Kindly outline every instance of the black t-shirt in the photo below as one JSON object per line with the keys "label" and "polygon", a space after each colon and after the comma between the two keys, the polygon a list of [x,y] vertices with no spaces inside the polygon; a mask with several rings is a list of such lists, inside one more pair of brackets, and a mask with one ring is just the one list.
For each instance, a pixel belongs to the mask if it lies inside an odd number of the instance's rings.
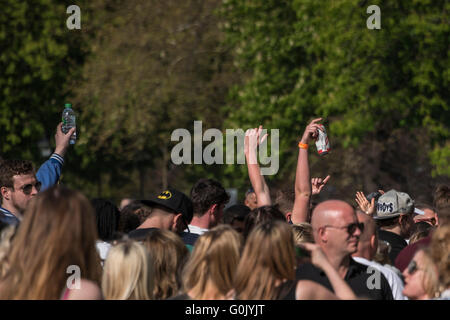
{"label": "black t-shirt", "polygon": [[186,245],[194,246],[196,241],[199,237],[201,235],[197,234],[188,232],[183,232],[181,235],[181,237],[183,241]]}
{"label": "black t-shirt", "polygon": [[132,239],[137,241],[141,241],[145,240],[146,236],[155,230],[159,229],[157,228],[144,228],[140,229],[136,229],[127,234],[130,239]]}
{"label": "black t-shirt", "polygon": [[400,236],[394,233],[380,229],[378,232],[379,232],[379,239],[385,241],[389,243],[391,247],[389,254],[391,265],[394,265],[397,257],[400,252],[401,251],[408,245],[406,241]]}
{"label": "black t-shirt", "polygon": [[[388,282],[384,276],[379,271],[378,273],[372,272],[368,272],[368,267],[357,262],[350,258],[349,268],[344,279],[354,292],[356,296],[363,298],[368,298],[372,300],[393,300],[392,292]],[[310,280],[319,283],[334,293],[334,291],[325,273],[319,268],[310,263],[306,263],[298,267],[296,274],[297,280]],[[372,281],[374,276],[380,276],[379,289],[376,281]]]}

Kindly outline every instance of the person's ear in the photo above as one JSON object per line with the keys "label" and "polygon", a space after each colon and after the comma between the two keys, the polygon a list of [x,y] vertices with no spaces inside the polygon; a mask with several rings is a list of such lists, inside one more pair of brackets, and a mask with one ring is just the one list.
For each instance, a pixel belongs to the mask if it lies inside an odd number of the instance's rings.
{"label": "person's ear", "polygon": [[2,199],[10,200],[10,188],[6,187],[4,187],[4,186],[0,188],[0,192],[1,192]]}
{"label": "person's ear", "polygon": [[177,231],[183,231],[185,227],[186,227],[183,222],[182,215],[180,212],[179,214],[175,214],[172,221],[172,230]]}
{"label": "person's ear", "polygon": [[377,251],[378,247],[378,240],[376,235],[374,234],[373,234],[370,239],[370,243],[371,247],[374,251],[375,252]]}
{"label": "person's ear", "polygon": [[210,215],[214,215],[219,208],[218,204],[213,204],[208,210],[208,211]]}
{"label": "person's ear", "polygon": [[285,216],[286,217],[286,221],[289,222],[291,222],[292,212],[287,212]]}
{"label": "person's ear", "polygon": [[328,241],[328,236],[326,230],[326,228],[322,227],[320,227],[317,231],[319,238],[320,241],[324,243],[327,243]]}

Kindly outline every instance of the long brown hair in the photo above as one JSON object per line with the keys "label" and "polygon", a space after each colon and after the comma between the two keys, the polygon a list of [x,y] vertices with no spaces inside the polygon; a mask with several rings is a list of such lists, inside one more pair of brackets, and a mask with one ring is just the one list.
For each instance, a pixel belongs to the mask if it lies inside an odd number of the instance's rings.
{"label": "long brown hair", "polygon": [[255,227],[248,237],[237,271],[234,288],[237,299],[244,300],[266,300],[277,299],[279,296],[279,288],[282,282],[286,280],[294,280],[295,276],[295,259],[294,236],[290,226],[286,222],[274,220],[263,223]]}
{"label": "long brown hair", "polygon": [[181,281],[181,271],[189,255],[189,252],[184,243],[178,235],[171,231],[160,229],[156,229],[148,234],[143,243],[152,258],[154,266],[154,281],[155,285],[153,291],[153,299],[160,300],[166,299],[177,294],[182,286]]}
{"label": "long brown hair", "polygon": [[233,283],[240,257],[241,246],[243,241],[240,234],[228,225],[219,225],[200,236],[196,242],[194,249],[183,271],[183,281],[184,289],[186,293],[191,290],[195,292],[195,296],[192,296],[193,299],[217,299],[220,297],[225,297],[233,287]]}
{"label": "long brown hair", "polygon": [[11,250],[8,256],[9,269],[4,277],[0,282],[0,299],[59,299],[71,274],[67,271],[69,266],[74,265],[79,267],[81,278],[93,281],[100,285],[101,267],[99,258],[95,245],[97,234],[94,211],[88,199],[78,191],[74,191],[64,187],[53,187],[40,193],[29,203],[12,244]]}

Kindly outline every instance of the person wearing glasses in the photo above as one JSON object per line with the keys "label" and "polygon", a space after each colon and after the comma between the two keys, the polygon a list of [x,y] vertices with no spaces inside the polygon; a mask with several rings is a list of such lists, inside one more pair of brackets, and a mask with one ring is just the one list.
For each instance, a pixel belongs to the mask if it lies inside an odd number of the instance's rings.
{"label": "person wearing glasses", "polygon": [[64,160],[63,159],[69,145],[69,140],[71,135],[75,129],[73,128],[65,135],[61,129],[62,123],[60,123],[57,128],[55,136],[55,140],[56,146],[55,151],[52,155],[39,169],[36,174],[31,162],[24,160],[2,160],[0,167],[0,221],[10,225],[18,225],[22,219],[22,215],[26,208],[28,203],[39,191],[43,191],[56,184],[59,179]]}
{"label": "person wearing glasses", "polygon": [[[320,246],[333,267],[350,287],[357,296],[361,298],[366,298],[374,300],[392,300],[393,298],[391,289],[386,279],[382,274],[371,269],[367,266],[361,264],[352,259],[351,255],[357,251],[359,239],[364,229],[364,224],[358,221],[356,213],[352,206],[345,202],[340,200],[327,200],[317,205],[313,212],[311,222],[315,243]],[[310,263],[306,263],[298,267],[296,275],[297,280],[310,280],[318,283],[333,291],[332,287],[329,280],[323,271]]]}
{"label": "person wearing glasses", "polygon": [[436,226],[436,228],[439,224],[437,213],[433,207],[427,204],[423,204],[421,203],[415,205],[415,208],[421,210],[424,214],[422,215],[418,214],[414,215],[414,222],[417,223],[421,222],[425,222],[431,225],[432,226]]}
{"label": "person wearing glasses", "polygon": [[438,290],[438,284],[439,286],[438,278],[439,276],[435,265],[428,252],[423,249],[419,249],[416,253],[406,269],[403,271],[403,275],[405,282],[403,293],[406,296],[411,300],[428,300],[434,298]]}

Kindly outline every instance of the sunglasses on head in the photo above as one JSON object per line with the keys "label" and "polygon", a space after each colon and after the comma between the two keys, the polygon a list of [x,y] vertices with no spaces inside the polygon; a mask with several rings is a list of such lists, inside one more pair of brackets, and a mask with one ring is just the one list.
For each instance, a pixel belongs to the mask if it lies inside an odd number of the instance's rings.
{"label": "sunglasses on head", "polygon": [[362,223],[352,223],[348,225],[343,227],[327,226],[324,227],[328,227],[340,229],[347,229],[348,234],[351,235],[355,232],[357,228],[362,232],[364,231],[364,224]]}
{"label": "sunglasses on head", "polygon": [[21,190],[22,190],[25,195],[30,195],[32,192],[33,187],[35,187],[38,192],[40,191],[42,183],[39,181],[38,181],[34,184],[27,184],[19,188]]}

